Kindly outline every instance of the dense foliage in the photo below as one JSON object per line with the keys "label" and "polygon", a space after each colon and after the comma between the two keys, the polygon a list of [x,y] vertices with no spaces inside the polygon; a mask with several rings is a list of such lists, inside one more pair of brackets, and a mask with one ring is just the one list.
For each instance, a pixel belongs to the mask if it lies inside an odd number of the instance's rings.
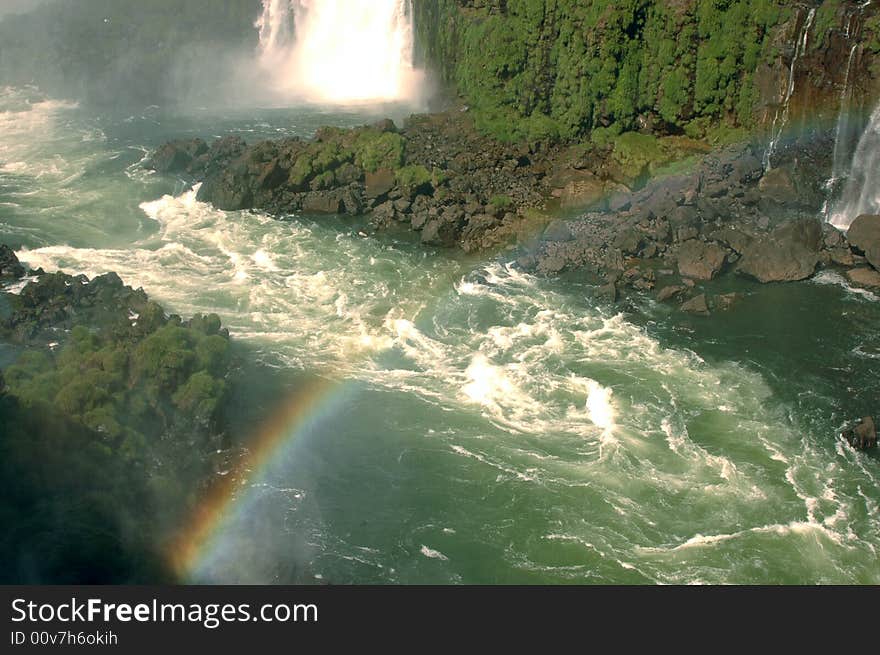
{"label": "dense foliage", "polygon": [[114,582],[156,579],[164,573],[160,548],[181,517],[197,500],[202,484],[213,470],[213,455],[226,444],[222,422],[231,362],[229,339],[216,316],[199,316],[186,323],[166,313],[140,291],[131,290],[112,274],[91,280],[60,274],[44,274],[17,296],[0,293],[0,338],[16,350],[15,362],[4,370],[0,393],[0,515],[8,528],[0,542],[0,579],[16,582]]}
{"label": "dense foliage", "polygon": [[651,0],[420,0],[415,4],[422,56],[441,70],[446,82],[456,85],[471,103],[483,128],[503,138],[573,138],[599,127],[618,132],[650,126],[672,132],[704,133],[710,125],[749,126],[757,97],[753,77],[760,64],[778,57],[774,28],[786,22],[796,9],[785,0],[679,0],[670,3]]}

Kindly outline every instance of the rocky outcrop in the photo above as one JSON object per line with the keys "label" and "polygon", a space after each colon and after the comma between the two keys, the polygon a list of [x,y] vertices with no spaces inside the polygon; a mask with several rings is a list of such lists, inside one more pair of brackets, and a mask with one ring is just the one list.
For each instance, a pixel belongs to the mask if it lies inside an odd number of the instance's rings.
{"label": "rocky outcrop", "polygon": [[[761,163],[749,146],[742,146],[707,155],[692,171],[652,179],[641,189],[626,192],[618,190],[609,198],[607,210],[590,212],[567,222],[567,228],[555,227],[552,235],[547,233],[532,253],[523,259],[523,265],[548,271],[547,261],[552,260],[565,269],[598,268],[621,271],[627,267],[625,259],[660,260],[672,267],[683,268],[682,276],[711,279],[721,271],[726,261],[736,258],[735,250],[751,239],[747,231],[760,224],[763,217],[757,207],[758,192],[754,186],[761,176]],[[564,241],[558,234],[566,234]]]}
{"label": "rocky outcrop", "polygon": [[400,130],[389,120],[354,129],[322,128],[311,141],[292,138],[249,145],[237,139],[220,139],[209,146],[198,140],[170,142],[157,150],[143,165],[159,172],[188,176],[193,182],[201,182],[198,198],[225,210],[259,209],[279,215],[299,213],[322,214],[369,215],[377,229],[402,224],[420,233],[421,242],[431,246],[458,247],[469,252],[491,249],[515,241],[523,231],[529,209],[542,209],[551,193],[546,173],[553,167],[547,160],[559,154],[556,150],[532,151],[525,146],[502,144],[478,132],[466,112],[453,112],[411,117]]}
{"label": "rocky outcrop", "polygon": [[20,278],[25,275],[25,269],[20,263],[14,251],[5,244],[0,244],[0,282],[7,280],[12,280]]}
{"label": "rocky outcrop", "polygon": [[873,289],[880,289],[880,272],[870,268],[855,268],[846,273],[851,282],[858,286]]}
{"label": "rocky outcrop", "polygon": [[867,450],[877,446],[877,434],[875,424],[872,417],[864,417],[858,423],[842,432],[841,437],[857,450]]}
{"label": "rocky outcrop", "polygon": [[742,260],[738,267],[738,271],[761,282],[787,282],[803,280],[813,275],[819,262],[823,236],[821,224],[815,219],[801,219],[784,224],[768,235],[766,239],[755,240],[744,249]]}
{"label": "rocky outcrop", "polygon": [[880,270],[880,216],[874,215],[862,215],[855,219],[847,233],[847,238],[849,242],[859,253],[864,255],[868,262],[876,269]]}
{"label": "rocky outcrop", "polygon": [[207,143],[199,138],[185,140],[177,140],[164,144],[150,155],[143,165],[146,169],[164,173],[181,173],[186,172],[190,169],[197,158],[207,153],[209,149]]}

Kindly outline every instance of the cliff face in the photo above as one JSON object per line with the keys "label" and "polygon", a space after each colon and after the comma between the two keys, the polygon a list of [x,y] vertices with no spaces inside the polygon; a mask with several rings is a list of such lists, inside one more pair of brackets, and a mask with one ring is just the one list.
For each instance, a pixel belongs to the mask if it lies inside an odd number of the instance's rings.
{"label": "cliff face", "polygon": [[597,130],[644,130],[701,136],[732,128],[763,132],[768,138],[795,125],[834,124],[843,99],[857,113],[872,105],[880,94],[880,2],[845,0],[794,2],[779,0],[614,0],[414,0],[419,57],[445,83],[462,94],[475,112],[480,127],[500,137],[513,139],[578,138]]}

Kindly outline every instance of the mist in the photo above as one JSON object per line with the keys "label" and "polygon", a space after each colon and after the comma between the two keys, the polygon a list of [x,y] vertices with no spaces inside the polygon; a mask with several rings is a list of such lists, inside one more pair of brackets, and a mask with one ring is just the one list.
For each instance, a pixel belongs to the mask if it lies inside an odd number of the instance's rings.
{"label": "mist", "polygon": [[58,2],[62,0],[4,0],[0,6],[0,21],[6,16],[14,14],[21,14],[29,12],[40,6],[53,2]]}
{"label": "mist", "polygon": [[261,9],[261,0],[230,0],[221,4],[210,0],[155,0],[145,3],[134,0],[18,0],[11,4],[4,0],[3,11],[5,16],[0,23],[0,84],[16,86],[33,85],[52,96],[81,101],[94,105],[129,107],[215,102],[249,96],[244,86],[243,63],[253,56],[259,40],[254,24]]}
{"label": "mist", "polygon": [[[277,0],[230,0],[221,4],[211,0],[152,0],[146,4],[137,0],[4,0],[0,25],[0,85],[35,86],[48,96],[134,111],[152,105],[196,110],[317,104],[337,107],[394,104],[418,111],[425,107],[424,78],[412,65],[413,36],[404,3],[386,0],[380,13],[371,2],[352,0],[351,17],[344,11],[341,20],[351,23],[351,34],[361,34],[363,42],[354,44],[335,14],[330,15],[321,4],[301,7]],[[267,17],[270,9],[287,24],[272,26],[286,38],[268,37]],[[293,20],[305,26],[304,34],[294,35]],[[375,28],[363,32],[363,22]],[[364,89],[377,89],[372,98]]]}

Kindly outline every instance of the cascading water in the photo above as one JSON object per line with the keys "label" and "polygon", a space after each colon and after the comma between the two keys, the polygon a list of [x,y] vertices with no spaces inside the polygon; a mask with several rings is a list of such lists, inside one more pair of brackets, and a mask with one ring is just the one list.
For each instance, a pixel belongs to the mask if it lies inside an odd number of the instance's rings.
{"label": "cascading water", "polygon": [[880,214],[880,103],[873,112],[853,156],[852,163],[843,192],[839,200],[834,204],[827,217],[828,222],[841,229],[847,229],[855,218],[863,214]]}
{"label": "cascading water", "polygon": [[[835,143],[833,156],[832,175],[826,186],[832,193],[845,174],[847,148],[850,138],[850,110],[851,90],[850,81],[853,63],[858,49],[858,44],[854,44],[850,50],[843,86],[840,98],[840,109],[835,130]],[[849,34],[849,24],[847,28]]]}
{"label": "cascading water", "polygon": [[810,32],[816,15],[816,8],[811,8],[807,16],[798,37],[789,72],[789,81],[781,107],[781,112],[777,110],[771,129],[771,138],[763,158],[764,169],[769,170],[772,166],[772,158],[781,139],[788,121],[790,110],[790,104],[795,91],[796,81],[796,71],[797,63],[806,51]]}
{"label": "cascading water", "polygon": [[410,0],[263,0],[263,12],[256,24],[260,37],[260,61],[276,91],[286,97],[318,103],[344,104],[377,101],[417,101],[420,76],[413,66],[413,26]]}
{"label": "cascading water", "polygon": [[[835,138],[831,176],[825,184],[828,196],[823,209],[823,214],[827,221],[839,227],[847,227],[858,214],[847,216],[850,212],[858,211],[858,199],[864,195],[865,189],[856,189],[858,182],[848,185],[841,195],[840,190],[850,177],[850,169],[855,167],[853,147],[858,136],[852,121],[852,74],[854,64],[861,50],[860,36],[864,10],[872,4],[872,0],[866,0],[847,16],[845,38],[854,41],[848,57],[843,86],[841,90],[839,112],[835,130]],[[864,136],[870,133],[871,125],[869,124]]]}

